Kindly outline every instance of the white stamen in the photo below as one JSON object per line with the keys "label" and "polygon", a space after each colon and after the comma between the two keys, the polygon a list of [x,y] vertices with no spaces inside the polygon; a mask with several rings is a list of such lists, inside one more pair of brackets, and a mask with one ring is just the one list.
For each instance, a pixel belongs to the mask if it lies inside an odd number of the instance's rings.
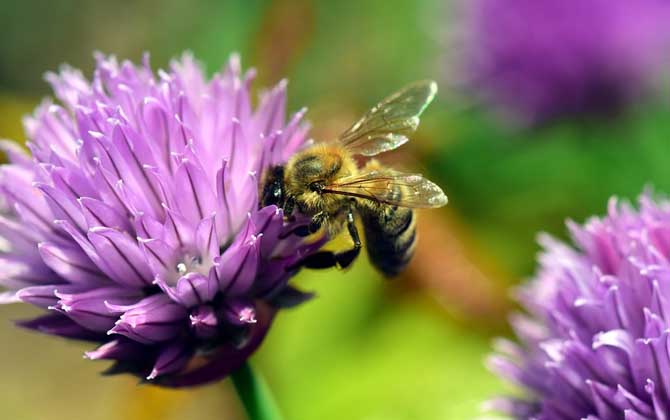
{"label": "white stamen", "polygon": [[187,268],[186,264],[182,262],[177,264],[177,270],[180,274],[184,274],[187,272]]}

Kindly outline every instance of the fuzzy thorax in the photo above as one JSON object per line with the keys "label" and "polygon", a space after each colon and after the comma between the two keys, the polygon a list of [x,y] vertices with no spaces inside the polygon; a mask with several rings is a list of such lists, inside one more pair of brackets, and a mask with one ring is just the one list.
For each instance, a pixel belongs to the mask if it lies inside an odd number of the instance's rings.
{"label": "fuzzy thorax", "polygon": [[339,179],[354,175],[359,171],[352,156],[343,148],[337,145],[319,144],[293,156],[286,166],[285,181],[287,195],[294,198],[299,209],[307,215],[314,215],[318,213],[323,213],[334,216],[345,208],[350,199],[344,196],[333,194],[323,194],[319,191]]}

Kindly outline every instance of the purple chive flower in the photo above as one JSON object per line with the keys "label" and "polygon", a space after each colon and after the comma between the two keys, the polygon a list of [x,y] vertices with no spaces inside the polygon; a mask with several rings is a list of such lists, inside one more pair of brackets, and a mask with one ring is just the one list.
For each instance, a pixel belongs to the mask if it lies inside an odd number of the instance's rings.
{"label": "purple chive flower", "polygon": [[655,202],[648,194],[639,198],[639,210],[611,199],[606,218],[592,218],[583,226],[570,222],[568,226],[576,249],[545,235],[540,238],[545,251],[539,256],[540,268],[535,278],[519,291],[519,299],[529,314],[513,317],[512,324],[521,345],[500,339],[496,345],[498,354],[490,358],[491,369],[528,391],[527,397],[498,399],[490,405],[516,418],[557,419],[666,419],[670,409],[670,200]]}
{"label": "purple chive flower", "polygon": [[257,108],[251,106],[250,87],[255,72],[241,73],[239,59],[234,55],[223,71],[208,80],[190,54],[172,62],[169,71],[151,72],[147,58],[141,66],[99,55],[91,83],[78,71],[68,67],[46,76],[61,104],[45,100],[25,122],[30,156],[11,141],[1,144],[11,163],[0,166],[0,284],[7,290],[0,295],[3,302],[24,301],[48,310],[48,314],[19,324],[44,333],[95,342],[100,347],[85,354],[88,358],[114,360],[110,373],[129,372],[168,386],[194,385],[222,378],[241,365],[260,344],[278,308],[301,302],[310,296],[287,285],[300,259],[318,249],[324,240],[306,242],[290,233],[299,222],[285,222],[281,209],[271,206],[259,209],[259,180],[270,165],[282,163],[305,144],[308,128],[302,121],[304,109],[285,122],[286,82],[261,95]]}
{"label": "purple chive flower", "polygon": [[560,116],[585,112],[612,112],[639,96],[649,85],[650,80],[661,65],[668,63],[668,43],[670,39],[670,2],[663,0],[517,0],[513,4],[505,0],[474,0],[465,2],[466,13],[464,51],[465,73],[469,79],[467,83],[504,112],[530,122],[544,121]]}

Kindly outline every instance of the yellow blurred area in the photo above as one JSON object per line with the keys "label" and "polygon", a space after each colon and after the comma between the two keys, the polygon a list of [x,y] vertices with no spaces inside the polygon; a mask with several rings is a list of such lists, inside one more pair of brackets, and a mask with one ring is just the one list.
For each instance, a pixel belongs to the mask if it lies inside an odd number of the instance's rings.
{"label": "yellow blurred area", "polygon": [[26,115],[31,114],[38,101],[25,98],[8,95],[0,93],[0,139],[7,139],[23,143],[25,136],[22,125],[22,118]]}

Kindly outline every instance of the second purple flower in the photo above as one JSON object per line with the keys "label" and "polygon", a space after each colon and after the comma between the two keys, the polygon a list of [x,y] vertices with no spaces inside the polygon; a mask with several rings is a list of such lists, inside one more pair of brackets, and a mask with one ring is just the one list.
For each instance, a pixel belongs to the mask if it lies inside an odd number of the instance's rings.
{"label": "second purple flower", "polygon": [[647,89],[659,68],[668,63],[670,3],[662,0],[520,0],[512,3],[502,0],[475,0],[464,4],[467,16],[464,27],[464,62],[469,86],[503,111],[525,121],[535,122],[587,112],[612,112],[634,99]]}
{"label": "second purple flower", "polygon": [[611,199],[606,216],[590,218],[583,226],[572,222],[568,225],[574,246],[560,242],[546,235],[540,237],[544,251],[540,254],[538,273],[529,283],[521,288],[517,298],[528,313],[516,315],[511,324],[521,344],[502,339],[496,345],[497,354],[490,358],[490,367],[501,376],[524,389],[525,395],[496,399],[490,407],[518,419],[665,419],[670,411],[670,331],[670,201],[656,200],[646,194],[639,198],[639,211],[628,204]]}

